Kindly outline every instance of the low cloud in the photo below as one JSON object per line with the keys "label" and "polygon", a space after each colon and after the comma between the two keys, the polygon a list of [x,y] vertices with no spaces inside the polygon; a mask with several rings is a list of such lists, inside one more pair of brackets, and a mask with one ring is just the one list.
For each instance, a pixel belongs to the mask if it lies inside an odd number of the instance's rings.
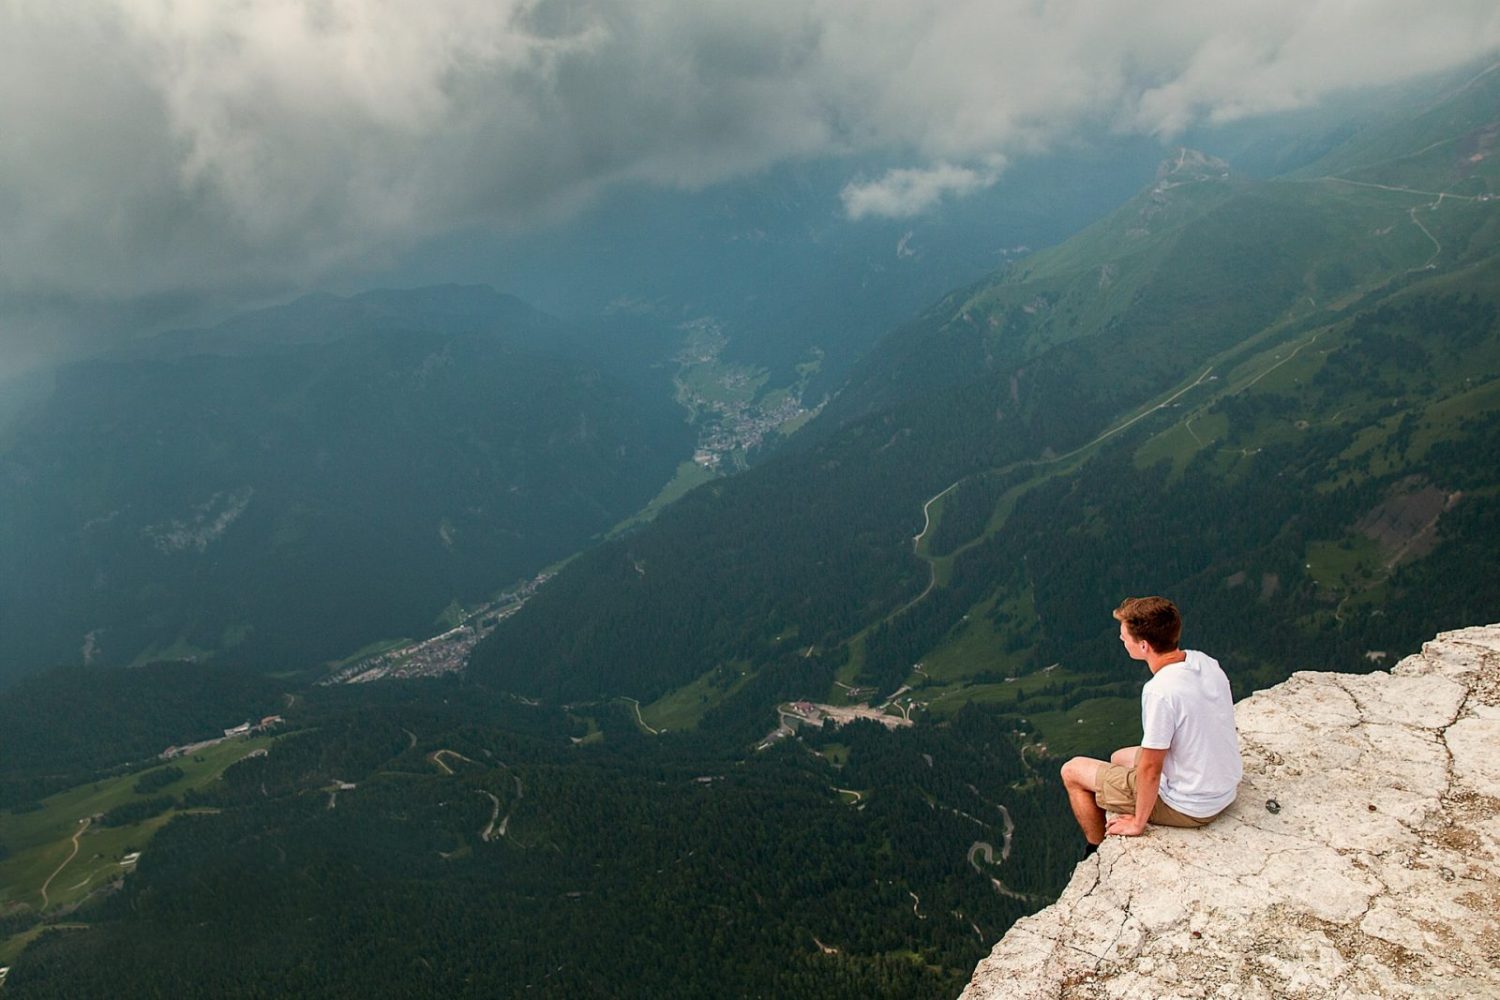
{"label": "low cloud", "polygon": [[877,180],[868,182],[850,182],[839,194],[847,216],[855,221],[869,216],[891,218],[909,218],[925,212],[947,196],[961,197],[992,185],[1000,178],[999,168],[979,170],[942,163],[931,167],[914,169],[893,169]]}
{"label": "low cloud", "polygon": [[1184,1],[872,0],[771,0],[735,5],[683,0],[444,0],[243,0],[230,4],[146,0],[10,1],[0,6],[0,339],[35,336],[6,313],[58,301],[93,303],[179,296],[271,294],[312,286],[330,276],[373,270],[418,241],[459,226],[524,227],[565,215],[623,181],[696,189],[790,159],[870,153],[897,157],[910,166],[845,188],[842,201],[850,217],[907,216],[995,181],[1000,163],[1103,128],[1169,136],[1190,126],[1307,106],[1335,92],[1449,68],[1500,50],[1500,7],[1491,0],[1446,0],[1420,5],[1391,0],[1271,0],[1227,6]]}

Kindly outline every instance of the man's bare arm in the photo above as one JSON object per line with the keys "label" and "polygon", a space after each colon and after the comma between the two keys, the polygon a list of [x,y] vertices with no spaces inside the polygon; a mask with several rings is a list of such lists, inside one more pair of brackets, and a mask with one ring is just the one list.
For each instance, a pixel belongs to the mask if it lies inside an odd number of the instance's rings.
{"label": "man's bare arm", "polygon": [[1136,757],[1136,815],[1117,817],[1109,822],[1106,829],[1106,835],[1137,836],[1144,832],[1151,814],[1157,801],[1161,774],[1167,750],[1141,747]]}

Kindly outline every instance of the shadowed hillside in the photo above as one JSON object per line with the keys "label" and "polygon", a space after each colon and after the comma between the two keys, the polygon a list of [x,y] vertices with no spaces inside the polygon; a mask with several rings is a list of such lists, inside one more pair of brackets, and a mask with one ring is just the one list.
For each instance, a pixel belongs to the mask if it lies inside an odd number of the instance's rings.
{"label": "shadowed hillside", "polygon": [[429,634],[451,602],[471,603],[567,554],[646,503],[692,446],[678,409],[581,360],[557,323],[488,290],[452,288],[308,300],[218,328],[149,342],[132,357],[75,364],[57,372],[51,394],[11,429],[0,462],[0,557],[8,568],[0,585],[0,654],[8,673],[67,662],[114,663],[223,654],[262,667],[313,664],[382,637]]}

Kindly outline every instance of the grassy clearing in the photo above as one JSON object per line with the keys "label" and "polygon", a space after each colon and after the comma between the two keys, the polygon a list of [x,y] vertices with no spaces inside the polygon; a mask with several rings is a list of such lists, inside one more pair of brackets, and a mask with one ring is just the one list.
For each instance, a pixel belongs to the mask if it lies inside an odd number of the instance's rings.
{"label": "grassy clearing", "polygon": [[946,554],[934,557],[929,554],[929,542],[940,525],[943,509],[948,497],[944,496],[929,508],[932,523],[918,550],[918,554],[931,562],[937,587],[948,586],[955,561],[972,548],[992,538],[1001,531],[1020,500],[1031,490],[1055,477],[1072,471],[1079,463],[1076,459],[1056,466],[1046,467],[1031,478],[1010,488],[998,498],[982,532],[976,537],[965,542]]}
{"label": "grassy clearing", "polygon": [[608,537],[613,537],[628,529],[651,521],[666,507],[696,487],[717,478],[718,474],[691,461],[684,461],[679,464],[673,477],[641,511],[619,523],[608,532]]}
{"label": "grassy clearing", "polygon": [[[992,612],[998,598],[993,598],[972,608],[943,642],[923,659],[922,664],[927,678],[938,683],[956,681],[982,673],[1015,674],[1024,663],[1029,644],[1023,644],[1010,651],[1006,649],[1006,637],[1012,632],[996,630]],[[1012,622],[1035,622],[1036,616],[1030,588],[1020,593],[1008,596],[999,606],[1002,617]],[[922,674],[913,674],[914,681],[922,681]]]}
{"label": "grassy clearing", "polygon": [[604,734],[595,717],[586,715],[581,715],[569,713],[568,720],[575,722],[582,722],[586,727],[585,735],[577,740],[578,745],[586,745],[604,742]]}
{"label": "grassy clearing", "polygon": [[967,683],[961,680],[927,685],[918,691],[918,701],[927,701],[929,713],[942,718],[951,715],[968,703],[973,702],[993,707],[1007,708],[1019,715],[1027,716],[1027,709],[1021,705],[1022,699],[1035,695],[1048,685],[1056,683],[1068,688],[1097,681],[1096,678],[1082,678],[1059,667],[1055,667],[1049,671],[1040,671],[1010,680],[995,682]]}
{"label": "grassy clearing", "polygon": [[847,764],[850,752],[848,746],[841,743],[834,742],[824,745],[819,752],[830,763],[837,767],[842,767]]}
{"label": "grassy clearing", "polygon": [[[67,860],[67,864],[48,886],[48,910],[78,901],[122,872],[118,861],[128,852],[145,848],[153,834],[181,810],[174,809],[140,823],[111,828],[93,822],[79,840],[78,853],[69,861],[73,838],[83,819],[161,793],[137,794],[132,788],[142,774],[138,772],[74,787],[43,800],[41,809],[30,812],[0,814],[0,839],[12,852],[0,866],[0,908],[17,903],[40,908],[42,885]],[[234,763],[256,749],[270,746],[275,736],[231,739],[172,762],[186,773],[165,791],[174,795],[209,784]]]}
{"label": "grassy clearing", "polygon": [[919,700],[926,700],[929,714],[939,718],[950,716],[970,702],[990,706],[1015,706],[1019,695],[1014,682],[969,684],[957,683],[926,687],[921,690]]}
{"label": "grassy clearing", "polygon": [[45,930],[50,929],[43,925],[37,925],[23,932],[0,941],[0,966],[7,966],[13,963],[24,949],[28,945]]}
{"label": "grassy clearing", "polygon": [[[1175,475],[1199,449],[1200,445],[1190,433],[1185,420],[1152,437],[1136,451],[1133,457],[1133,464],[1138,469],[1144,469],[1163,461],[1170,461]],[[1200,422],[1191,416],[1186,419]],[[1208,439],[1200,433],[1200,438]]]}
{"label": "grassy clearing", "polygon": [[1006,491],[999,499],[988,523],[979,541],[986,540],[1002,530],[1009,517],[1022,497],[1031,490],[1047,481],[1051,478],[1052,473],[1043,473]]}
{"label": "grassy clearing", "polygon": [[361,660],[409,645],[413,641],[409,638],[395,638],[371,642],[343,658],[326,664],[329,670],[337,670]]}
{"label": "grassy clearing", "polygon": [[1384,574],[1381,547],[1376,541],[1362,535],[1351,535],[1339,541],[1316,541],[1308,544],[1305,562],[1305,568],[1309,577],[1321,588],[1340,590],[1363,589]]}
{"label": "grassy clearing", "polygon": [[1214,447],[1228,434],[1230,419],[1223,413],[1208,413],[1201,408],[1188,414],[1180,421],[1149,439],[1134,454],[1133,463],[1137,469],[1145,469],[1164,461],[1171,462],[1170,476],[1178,477],[1192,458],[1205,448]]}
{"label": "grassy clearing", "polygon": [[1452,436],[1463,419],[1488,414],[1500,409],[1500,379],[1493,379],[1433,403],[1423,413],[1423,420],[1412,440],[1411,451],[1413,455],[1424,455],[1436,441]]}
{"label": "grassy clearing", "polygon": [[1117,748],[1140,743],[1141,736],[1139,700],[1123,698],[1100,698],[1086,701],[1064,711],[1041,713],[1027,717],[1050,755],[1057,757],[1081,755],[1104,759]]}
{"label": "grassy clearing", "polygon": [[814,418],[817,414],[818,410],[808,409],[783,422],[777,427],[777,431],[784,437],[789,437],[794,434]]}
{"label": "grassy clearing", "polygon": [[753,402],[771,375],[767,369],[711,362],[691,366],[680,372],[681,395],[695,397],[711,404],[735,404],[746,405]]}
{"label": "grassy clearing", "polygon": [[689,684],[670,692],[652,703],[641,707],[641,718],[653,728],[664,731],[689,729],[695,727],[705,713],[741,688],[749,677],[746,663],[737,663],[730,666],[740,671],[737,679],[727,688],[722,688],[713,683],[713,671],[707,672]]}
{"label": "grassy clearing", "polygon": [[[1216,373],[1223,377],[1212,384],[1215,390],[1213,399],[1236,395],[1254,387],[1257,391],[1296,392],[1324,363],[1323,351],[1338,344],[1330,335],[1330,327],[1326,326],[1294,333],[1288,329],[1289,320],[1269,327],[1229,349],[1216,360]],[[1205,409],[1211,400],[1205,400],[1199,407]]]}
{"label": "grassy clearing", "polygon": [[[923,670],[928,678],[937,682],[955,681],[978,673],[991,672],[1012,673],[1019,657],[1008,656],[1003,652],[1002,638],[994,629],[989,614],[993,600],[972,608],[949,639],[922,660]],[[922,675],[916,673],[916,677],[919,681]]]}
{"label": "grassy clearing", "polygon": [[179,636],[170,646],[155,643],[142,650],[128,666],[135,667],[158,662],[200,660],[209,658],[214,651],[192,645],[183,637]]}
{"label": "grassy clearing", "polygon": [[865,642],[865,634],[862,632],[851,639],[848,644],[849,654],[848,659],[838,670],[835,677],[835,684],[829,694],[830,703],[843,704],[843,688],[836,686],[840,682],[847,685],[855,685],[857,677],[863,669],[866,657]]}
{"label": "grassy clearing", "polygon": [[434,619],[434,625],[446,631],[460,624],[471,614],[471,610],[467,608],[456,599],[452,599],[439,615]]}
{"label": "grassy clearing", "polygon": [[1016,675],[1023,665],[1031,643],[1014,639],[1018,635],[1025,639],[1038,619],[1032,590],[1028,587],[1017,592],[998,593],[971,607],[940,642],[921,661],[922,671],[912,671],[905,682],[916,688],[961,681],[979,674]]}
{"label": "grassy clearing", "polygon": [[758,406],[764,410],[773,410],[787,403],[792,397],[791,387],[769,389],[758,401]]}
{"label": "grassy clearing", "polygon": [[1357,432],[1352,443],[1337,458],[1357,466],[1365,463],[1368,475],[1377,477],[1387,474],[1395,465],[1395,457],[1384,455],[1382,447],[1395,432],[1401,421],[1402,415],[1396,414],[1363,428]]}

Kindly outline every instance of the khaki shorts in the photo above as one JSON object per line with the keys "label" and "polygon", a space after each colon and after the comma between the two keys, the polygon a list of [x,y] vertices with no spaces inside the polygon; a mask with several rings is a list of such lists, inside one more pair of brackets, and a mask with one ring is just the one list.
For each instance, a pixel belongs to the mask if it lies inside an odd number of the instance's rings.
{"label": "khaki shorts", "polygon": [[[1107,812],[1122,815],[1134,815],[1136,807],[1136,768],[1102,762],[1097,773],[1096,782],[1099,789],[1095,794],[1096,804]],[[1188,816],[1172,808],[1158,797],[1148,823],[1164,826],[1194,828],[1206,826],[1219,815],[1202,818]]]}

